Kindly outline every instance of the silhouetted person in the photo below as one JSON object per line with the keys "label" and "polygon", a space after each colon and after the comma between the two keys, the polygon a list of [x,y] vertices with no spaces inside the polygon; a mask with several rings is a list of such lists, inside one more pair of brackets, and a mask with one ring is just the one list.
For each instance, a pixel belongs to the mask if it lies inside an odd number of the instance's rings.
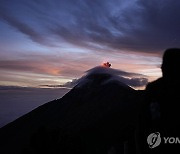
{"label": "silhouetted person", "polygon": [[[143,153],[165,153],[174,152],[175,149],[180,151],[180,144],[173,144],[173,139],[171,139],[171,144],[164,144],[164,137],[179,137],[180,140],[180,126],[179,128],[180,120],[180,109],[179,105],[180,101],[180,49],[175,48],[168,49],[164,52],[162,66],[161,65],[162,73],[162,77],[153,82],[149,83],[146,88],[145,93],[145,106],[143,109],[141,125],[143,136],[142,142],[145,142],[141,145],[143,149],[148,151],[143,151]],[[155,132],[159,132],[161,135],[161,143],[158,147],[151,149],[149,148],[146,140],[148,135]]]}

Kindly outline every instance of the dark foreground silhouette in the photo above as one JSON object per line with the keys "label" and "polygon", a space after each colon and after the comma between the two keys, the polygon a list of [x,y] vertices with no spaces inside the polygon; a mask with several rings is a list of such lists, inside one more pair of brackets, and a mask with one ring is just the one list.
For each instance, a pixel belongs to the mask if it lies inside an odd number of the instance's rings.
{"label": "dark foreground silhouette", "polygon": [[[180,109],[179,105],[180,101],[180,89],[179,91],[180,83],[180,49],[176,48],[166,50],[163,56],[163,62],[161,67],[163,76],[155,81],[147,85],[146,90],[144,107],[142,113],[141,126],[142,128],[141,133],[143,137],[141,138],[142,146],[141,146],[143,153],[180,153],[180,143],[176,143],[178,139],[180,142],[180,124],[179,120],[180,116]],[[148,134],[159,132],[161,135],[161,143],[157,148],[151,149],[147,146],[146,142]],[[170,138],[165,144],[164,136],[167,140],[168,136]]]}
{"label": "dark foreground silhouette", "polygon": [[[168,153],[175,149],[178,150],[180,144],[166,145],[162,143],[157,147],[153,149],[150,149],[147,143],[147,138],[149,134],[159,132],[163,138],[163,136],[172,136],[179,137],[179,109],[178,104],[180,95],[179,94],[179,78],[177,72],[180,65],[177,57],[179,57],[179,49],[170,49],[165,52],[162,65],[163,77],[154,82],[149,83],[145,91],[137,91],[122,83],[115,77],[107,71],[99,73],[96,70],[96,73],[86,76],[85,82],[77,84],[73,89],[62,98],[45,104],[13,122],[0,129],[0,152],[4,154],[37,154],[41,153],[58,154],[131,154],[139,153],[143,154],[150,153]],[[103,70],[108,68],[102,67]],[[174,72],[175,65],[177,66]]]}

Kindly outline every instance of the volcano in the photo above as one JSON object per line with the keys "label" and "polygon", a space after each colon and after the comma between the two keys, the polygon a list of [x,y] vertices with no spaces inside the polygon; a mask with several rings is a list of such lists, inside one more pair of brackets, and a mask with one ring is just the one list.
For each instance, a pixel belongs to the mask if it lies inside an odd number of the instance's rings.
{"label": "volcano", "polygon": [[112,68],[100,67],[96,67],[90,71],[84,76],[78,80],[74,88],[61,98],[47,103],[39,107],[0,129],[0,152],[4,154],[19,154],[23,153],[30,154],[44,153],[55,154],[59,153],[66,154],[73,154],[77,153],[82,154],[96,154],[107,153],[114,150],[120,151],[124,148],[121,148],[126,141],[131,141],[137,122],[141,96],[139,95],[137,91],[120,81],[118,76],[108,70]]}

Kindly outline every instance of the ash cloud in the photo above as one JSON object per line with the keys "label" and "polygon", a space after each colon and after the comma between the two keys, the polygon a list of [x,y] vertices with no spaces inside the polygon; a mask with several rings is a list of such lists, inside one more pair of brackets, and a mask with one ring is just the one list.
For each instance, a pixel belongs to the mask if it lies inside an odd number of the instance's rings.
{"label": "ash cloud", "polygon": [[109,78],[104,81],[105,83],[113,81],[118,81],[119,83],[123,83],[129,86],[136,87],[142,87],[147,85],[148,81],[147,76],[141,74],[129,72],[123,71],[118,69],[106,68],[102,66],[98,66],[86,71],[85,73],[86,74],[81,77],[65,83],[66,84],[60,85],[41,85],[39,86],[55,88],[61,87],[72,88],[76,86],[77,85],[78,87],[87,83],[91,83],[95,79],[97,75],[102,75],[102,76],[106,74],[107,75],[111,77]]}
{"label": "ash cloud", "polygon": [[123,83],[129,86],[136,87],[142,87],[147,85],[148,81],[148,80],[145,75],[129,72],[124,71],[116,69],[108,68],[106,68],[102,66],[97,66],[85,72],[87,73],[83,76],[81,78],[72,80],[72,82],[68,82],[63,85],[61,85],[59,86],[65,87],[72,88],[77,85],[79,86],[84,85],[87,83],[91,83],[95,79],[97,75],[107,75],[111,77],[109,78],[104,81],[105,83],[113,81],[118,81],[119,83]]}

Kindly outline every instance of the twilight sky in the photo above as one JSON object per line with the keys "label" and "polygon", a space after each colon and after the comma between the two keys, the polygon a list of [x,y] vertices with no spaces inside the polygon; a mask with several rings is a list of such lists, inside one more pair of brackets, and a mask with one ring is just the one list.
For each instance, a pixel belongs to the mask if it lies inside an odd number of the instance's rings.
{"label": "twilight sky", "polygon": [[73,79],[78,78],[87,70],[100,64],[105,61],[112,63],[112,68],[126,71],[132,73],[145,74],[150,81],[161,76],[160,66],[162,53],[166,48],[175,47],[180,47],[180,0],[0,0],[0,85],[15,86],[30,86],[30,87],[42,85],[59,85],[68,82]]}

